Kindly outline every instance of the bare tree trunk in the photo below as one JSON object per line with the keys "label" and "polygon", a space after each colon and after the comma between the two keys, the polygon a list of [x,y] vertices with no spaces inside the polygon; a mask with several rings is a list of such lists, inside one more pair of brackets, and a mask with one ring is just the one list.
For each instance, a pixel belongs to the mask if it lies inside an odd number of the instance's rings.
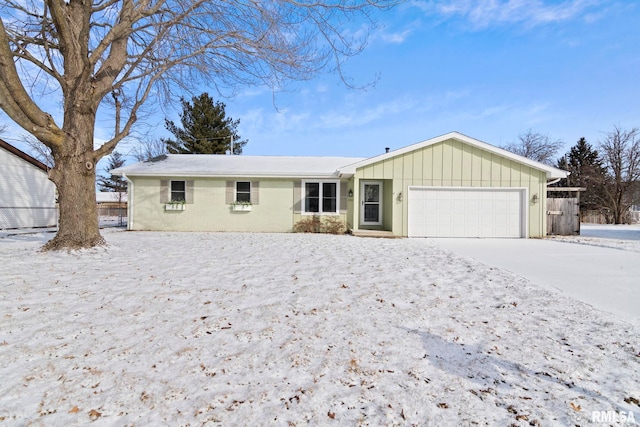
{"label": "bare tree trunk", "polygon": [[95,117],[95,113],[76,110],[65,113],[65,140],[61,146],[54,150],[55,167],[50,171],[49,177],[56,185],[58,192],[58,201],[60,212],[59,230],[55,237],[44,246],[43,250],[75,249],[86,248],[106,244],[99,231],[96,197],[96,178],[93,140]]}
{"label": "bare tree trunk", "polygon": [[615,214],[614,223],[617,224],[624,224],[626,221],[626,204],[622,202],[624,201],[622,199],[622,195],[619,195],[616,200],[614,214]]}

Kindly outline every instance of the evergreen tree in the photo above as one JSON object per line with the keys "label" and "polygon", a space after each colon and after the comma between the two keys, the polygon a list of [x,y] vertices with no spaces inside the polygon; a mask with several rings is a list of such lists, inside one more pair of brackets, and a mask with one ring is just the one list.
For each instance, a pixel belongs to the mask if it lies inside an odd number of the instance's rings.
{"label": "evergreen tree", "polygon": [[192,97],[192,104],[181,97],[183,111],[179,118],[183,127],[178,127],[173,121],[165,120],[165,125],[168,131],[174,135],[175,139],[163,139],[169,153],[176,154],[223,154],[229,151],[233,142],[232,154],[241,154],[243,146],[248,142],[242,140],[236,131],[240,121],[226,116],[225,109],[225,104],[219,101],[215,102],[206,92],[197,97]]}
{"label": "evergreen tree", "polygon": [[584,137],[581,137],[565,156],[559,159],[557,166],[562,169],[569,171],[570,175],[567,179],[567,186],[572,187],[583,187],[587,189],[580,196],[580,202],[581,210],[591,210],[600,209],[603,205],[603,192],[605,183],[606,171],[599,153],[588,143]]}
{"label": "evergreen tree", "polygon": [[[107,176],[102,175],[97,177],[97,183],[100,191],[111,192],[126,192],[127,188],[127,184],[125,179],[119,176],[109,175]],[[107,172],[113,169],[123,166],[125,164],[125,160],[120,152],[114,151],[110,156],[108,165],[106,168]]]}

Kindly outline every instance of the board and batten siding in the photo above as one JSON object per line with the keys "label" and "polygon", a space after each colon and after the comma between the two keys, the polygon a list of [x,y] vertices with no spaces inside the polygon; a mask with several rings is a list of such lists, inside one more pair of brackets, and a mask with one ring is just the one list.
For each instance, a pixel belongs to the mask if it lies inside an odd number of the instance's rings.
{"label": "board and batten siding", "polygon": [[[359,168],[355,175],[354,188],[359,188],[358,180],[384,180],[387,186],[387,181],[393,185],[391,197],[385,197],[385,203],[392,203],[391,231],[397,235],[408,235],[408,186],[463,187],[514,187],[527,188],[529,200],[536,193],[539,198],[538,203],[527,202],[528,210],[528,237],[541,237],[545,235],[546,227],[546,217],[544,207],[546,203],[546,173],[503,156],[489,152],[454,139],[451,139]],[[357,204],[354,208],[354,217],[358,217]]]}
{"label": "board and batten siding", "polygon": [[26,228],[37,227],[49,227],[57,225],[57,211],[55,197],[55,186],[48,178],[47,173],[43,170],[4,149],[0,149],[0,163],[2,167],[0,173],[0,229]]}

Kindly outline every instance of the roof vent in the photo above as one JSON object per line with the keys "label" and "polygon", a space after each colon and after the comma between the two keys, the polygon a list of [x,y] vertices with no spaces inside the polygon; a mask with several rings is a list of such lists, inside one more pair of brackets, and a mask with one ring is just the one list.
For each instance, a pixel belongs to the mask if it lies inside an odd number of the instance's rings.
{"label": "roof vent", "polygon": [[390,149],[389,147],[385,147],[385,153],[389,153]]}

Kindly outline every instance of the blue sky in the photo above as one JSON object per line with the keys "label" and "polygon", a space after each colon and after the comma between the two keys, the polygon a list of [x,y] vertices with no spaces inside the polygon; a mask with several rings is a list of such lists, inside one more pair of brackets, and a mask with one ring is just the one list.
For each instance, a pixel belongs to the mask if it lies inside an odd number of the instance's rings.
{"label": "blue sky", "polygon": [[[375,81],[375,85],[365,90],[348,89],[336,74],[319,76],[311,81],[289,84],[286,91],[274,94],[266,88],[240,88],[235,98],[225,99],[228,115],[241,121],[238,133],[249,141],[244,150],[245,155],[308,155],[369,157],[383,152],[385,147],[395,149],[455,130],[497,146],[507,144],[529,129],[565,141],[565,152],[582,136],[595,145],[615,124],[627,128],[640,126],[640,5],[634,1],[596,0],[551,1],[546,0],[408,1],[378,17],[379,27],[372,32],[366,50],[346,64],[345,75],[356,84],[365,85]],[[151,132],[159,137],[168,136],[161,117],[146,121],[159,123]],[[1,137],[13,142],[23,132],[11,126]],[[171,120],[179,121],[178,109],[166,113]],[[126,143],[118,149],[125,154],[132,148]],[[215,96],[211,87],[201,89]]]}
{"label": "blue sky", "polygon": [[610,1],[465,0],[461,1],[422,1],[408,2],[380,16],[378,29],[372,33],[367,50],[347,63],[346,74],[358,83],[365,84],[377,79],[376,86],[365,91],[347,89],[335,75],[322,76],[312,81],[291,85],[288,93],[275,94],[279,111],[274,110],[272,92],[252,90],[226,101],[228,114],[241,120],[239,133],[248,140],[244,154],[319,155],[371,156],[382,152],[385,147],[398,148],[455,130],[498,146],[510,142],[529,129],[564,141],[568,150],[582,135],[593,144],[615,125],[626,127],[640,126],[640,4],[632,1]]}

